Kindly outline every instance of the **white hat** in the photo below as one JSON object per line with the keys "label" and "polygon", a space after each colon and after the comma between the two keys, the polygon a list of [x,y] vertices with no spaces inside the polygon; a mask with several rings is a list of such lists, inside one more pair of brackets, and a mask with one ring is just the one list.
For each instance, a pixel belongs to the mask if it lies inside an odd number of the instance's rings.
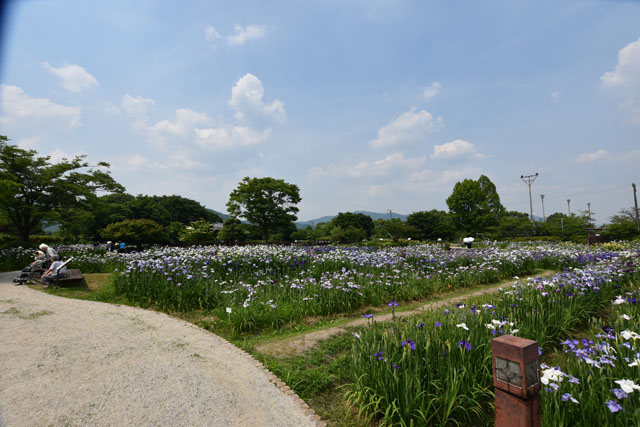
{"label": "white hat", "polygon": [[42,249],[40,250],[46,251],[48,249],[48,245],[45,244],[45,243],[41,243],[43,244],[39,245],[39,249]]}

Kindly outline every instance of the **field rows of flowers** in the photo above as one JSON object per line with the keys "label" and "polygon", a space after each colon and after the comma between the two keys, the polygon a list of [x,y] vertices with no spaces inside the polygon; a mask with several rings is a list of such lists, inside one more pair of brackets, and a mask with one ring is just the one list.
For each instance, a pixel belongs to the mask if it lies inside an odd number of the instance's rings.
{"label": "field rows of flowers", "polygon": [[491,361],[491,339],[502,334],[511,334],[538,341],[541,352],[548,353],[577,327],[586,324],[595,316],[614,306],[614,322],[610,325],[600,320],[596,321],[602,332],[590,340],[567,340],[561,343],[568,350],[564,368],[543,366],[543,425],[640,425],[639,385],[635,383],[640,376],[638,283],[640,276],[640,252],[604,256],[583,268],[570,268],[548,279],[531,280],[503,290],[499,296],[413,318],[408,321],[379,324],[372,317],[369,327],[354,334],[351,365],[355,380],[348,397],[364,414],[394,425],[465,425],[490,423],[493,416],[493,395]]}
{"label": "field rows of flowers", "polygon": [[[110,253],[90,245],[65,246],[57,248],[63,259],[74,258],[71,268],[78,268],[85,273],[118,271],[113,280],[116,292],[136,304],[159,307],[164,310],[186,311],[196,309],[210,311],[237,331],[246,331],[268,327],[278,328],[286,323],[306,317],[354,312],[368,306],[380,306],[390,300],[407,301],[425,297],[441,291],[494,282],[514,276],[530,274],[538,268],[559,270],[565,267],[585,265],[599,259],[610,257],[612,253],[574,246],[545,244],[538,246],[512,245],[502,249],[492,245],[482,249],[447,251],[436,245],[420,245],[403,248],[374,249],[359,247],[305,247],[275,246],[156,248],[142,252],[126,254]],[[19,248],[2,252],[2,259],[15,264],[17,269],[28,263],[33,252]],[[227,314],[226,309],[231,307],[231,316]]]}
{"label": "field rows of flowers", "polygon": [[[406,248],[369,249],[357,248],[260,246],[226,247],[161,248],[124,256],[126,264],[113,279],[116,292],[139,304],[159,306],[163,309],[183,311],[198,309],[213,311],[223,321],[230,321],[235,330],[244,331],[269,327],[276,328],[305,317],[354,312],[368,306],[380,306],[390,300],[409,301],[445,290],[493,282],[516,275],[531,274],[536,268],[559,269],[569,266],[578,266],[614,256],[609,252],[581,252],[572,247],[556,245],[533,248],[515,246],[505,250],[494,247],[478,250],[445,251],[438,247],[425,245]],[[226,315],[226,308],[231,308],[231,316]]]}

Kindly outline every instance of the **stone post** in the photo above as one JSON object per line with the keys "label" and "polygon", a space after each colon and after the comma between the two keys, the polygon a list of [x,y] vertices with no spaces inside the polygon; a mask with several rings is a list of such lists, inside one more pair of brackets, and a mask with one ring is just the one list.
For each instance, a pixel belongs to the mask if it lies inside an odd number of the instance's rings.
{"label": "stone post", "polygon": [[492,340],[492,354],[493,382],[495,390],[495,427],[541,427],[541,399],[538,393],[541,387],[539,375],[538,343],[534,341],[509,335],[504,335]]}

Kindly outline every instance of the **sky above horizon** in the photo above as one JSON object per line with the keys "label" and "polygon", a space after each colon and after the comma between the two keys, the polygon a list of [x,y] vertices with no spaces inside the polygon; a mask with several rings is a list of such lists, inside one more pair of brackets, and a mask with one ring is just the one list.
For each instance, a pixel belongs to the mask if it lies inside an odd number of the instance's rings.
{"label": "sky above horizon", "polygon": [[487,175],[495,184],[505,208],[529,213],[528,189],[520,175],[540,174],[532,186],[534,215],[542,216],[541,193],[546,215],[568,211],[567,199],[571,199],[571,213],[586,211],[588,202],[599,224],[622,209],[633,206],[632,182],[640,183],[640,0],[566,1],[447,1],[369,0],[245,1],[165,0],[90,2],[79,0],[23,0],[5,4],[0,63],[0,133],[19,146],[56,160],[86,153],[89,162],[109,161],[111,174],[132,194],[164,195],[177,194],[197,200],[206,207],[225,212],[229,194],[245,176],[271,176],[300,186],[299,221],[355,210],[409,214],[418,210],[447,209],[446,200],[457,181]]}

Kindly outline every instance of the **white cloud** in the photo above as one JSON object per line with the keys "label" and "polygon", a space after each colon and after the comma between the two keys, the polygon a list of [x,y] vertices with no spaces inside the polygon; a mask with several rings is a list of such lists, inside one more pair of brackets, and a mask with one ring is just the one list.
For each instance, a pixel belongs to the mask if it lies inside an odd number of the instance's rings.
{"label": "white cloud", "polygon": [[434,159],[440,158],[441,159],[450,159],[463,157],[484,158],[487,156],[478,153],[476,148],[473,144],[463,140],[459,139],[439,145],[434,146],[434,151],[432,157]]}
{"label": "white cloud", "polygon": [[41,139],[41,137],[39,136],[35,136],[33,137],[23,138],[17,141],[17,144],[19,148],[27,150],[30,149],[37,149],[38,145],[38,143]]}
{"label": "white cloud", "polygon": [[621,87],[630,85],[637,89],[640,85],[640,38],[622,48],[618,53],[618,63],[613,71],[607,72],[601,77],[602,85],[606,87]]}
{"label": "white cloud", "polygon": [[209,25],[205,30],[205,36],[208,41],[213,41],[222,37],[220,34],[213,26]]}
{"label": "white cloud", "polygon": [[234,45],[239,45],[243,44],[247,41],[261,38],[265,35],[265,31],[264,27],[260,26],[250,25],[245,28],[237,24],[234,26],[235,34],[227,36],[227,40],[229,44]]}
{"label": "white cloud", "polygon": [[265,26],[249,25],[245,28],[238,24],[237,23],[234,27],[235,33],[225,36],[219,33],[216,28],[210,25],[206,27],[204,31],[206,40],[214,44],[217,40],[222,39],[226,40],[227,44],[232,45],[241,45],[251,40],[255,40],[263,37],[266,33]]}
{"label": "white cloud", "polygon": [[411,189],[414,191],[423,193],[436,191],[440,191],[448,186],[465,178],[477,175],[480,171],[476,168],[468,167],[462,169],[438,171],[425,170],[416,172],[410,174],[407,180],[407,188]]}
{"label": "white cloud", "polygon": [[632,115],[632,120],[640,122],[640,38],[622,48],[618,53],[618,63],[613,71],[606,72],[601,78],[602,87],[615,93],[624,98],[624,102],[620,106],[630,111]]}
{"label": "white cloud", "polygon": [[264,122],[274,120],[280,122],[284,121],[286,117],[286,113],[283,102],[277,99],[270,103],[263,101],[264,91],[262,83],[254,74],[247,73],[235,83],[232,89],[232,95],[229,101],[229,105],[236,111],[235,118],[240,121],[260,126],[266,125]]}
{"label": "white cloud", "polygon": [[431,85],[424,90],[424,96],[427,98],[431,98],[437,95],[442,87],[440,83],[436,81],[434,81]]}
{"label": "white cloud", "polygon": [[583,163],[593,161],[609,156],[609,154],[606,150],[600,149],[599,150],[593,153],[586,153],[582,154],[577,157],[577,162]]}
{"label": "white cloud", "polygon": [[353,165],[344,164],[340,165],[331,164],[323,168],[317,167],[311,169],[309,175],[313,177],[320,177],[324,176],[357,178],[366,177],[387,176],[394,171],[415,169],[426,162],[426,157],[406,158],[403,153],[394,153],[382,159],[371,161],[363,161]]}
{"label": "white cloud", "polygon": [[379,197],[384,196],[390,197],[400,195],[411,196],[415,197],[431,193],[451,190],[454,183],[468,177],[477,175],[479,173],[478,169],[472,168],[464,168],[459,170],[453,170],[435,171],[426,169],[412,172],[407,175],[385,183],[381,183],[368,186],[366,190],[367,195]]}
{"label": "white cloud", "polygon": [[107,159],[111,165],[111,168],[114,173],[119,172],[127,173],[138,172],[144,171],[152,168],[152,163],[145,157],[141,155],[137,154],[125,156],[119,156]]}
{"label": "white cloud", "polygon": [[158,162],[154,163],[154,167],[168,170],[173,171],[177,169],[191,169],[204,167],[206,165],[204,163],[191,159],[187,154],[183,153],[176,153],[169,156],[166,162]]}
{"label": "white cloud", "polygon": [[195,129],[196,141],[201,147],[212,150],[219,149],[225,149],[259,144],[268,139],[271,133],[270,127],[260,133],[248,127],[238,126],[232,127],[223,127],[215,128]]}
{"label": "white cloud", "polygon": [[125,94],[121,101],[122,108],[129,114],[135,117],[139,118],[143,117],[147,114],[149,109],[155,104],[155,100],[148,98],[144,98],[140,96],[134,97],[128,94]]}
{"label": "white cloud", "polygon": [[72,128],[80,126],[80,122],[82,111],[80,107],[70,107],[57,104],[46,98],[32,98],[20,88],[16,86],[4,85],[0,85],[0,90],[2,101],[2,107],[3,115],[1,122],[5,124],[21,120],[33,120],[50,119],[64,121],[66,125]]}
{"label": "white cloud", "polygon": [[61,79],[63,88],[75,93],[81,93],[86,90],[98,85],[98,80],[81,66],[73,64],[70,64],[59,67],[54,67],[43,61],[42,66],[47,70]]}
{"label": "white cloud", "polygon": [[158,135],[165,135],[167,134],[184,138],[192,134],[196,124],[205,124],[211,120],[206,114],[193,111],[189,109],[178,109],[176,112],[176,120],[172,122],[168,120],[163,120],[150,127],[150,131]]}
{"label": "white cloud", "polygon": [[443,121],[442,117],[434,118],[432,114],[424,110],[417,111],[417,113],[414,108],[409,111],[405,112],[378,131],[376,139],[370,142],[370,146],[376,148],[380,148],[405,144],[424,142],[428,133],[434,132],[440,128]]}

